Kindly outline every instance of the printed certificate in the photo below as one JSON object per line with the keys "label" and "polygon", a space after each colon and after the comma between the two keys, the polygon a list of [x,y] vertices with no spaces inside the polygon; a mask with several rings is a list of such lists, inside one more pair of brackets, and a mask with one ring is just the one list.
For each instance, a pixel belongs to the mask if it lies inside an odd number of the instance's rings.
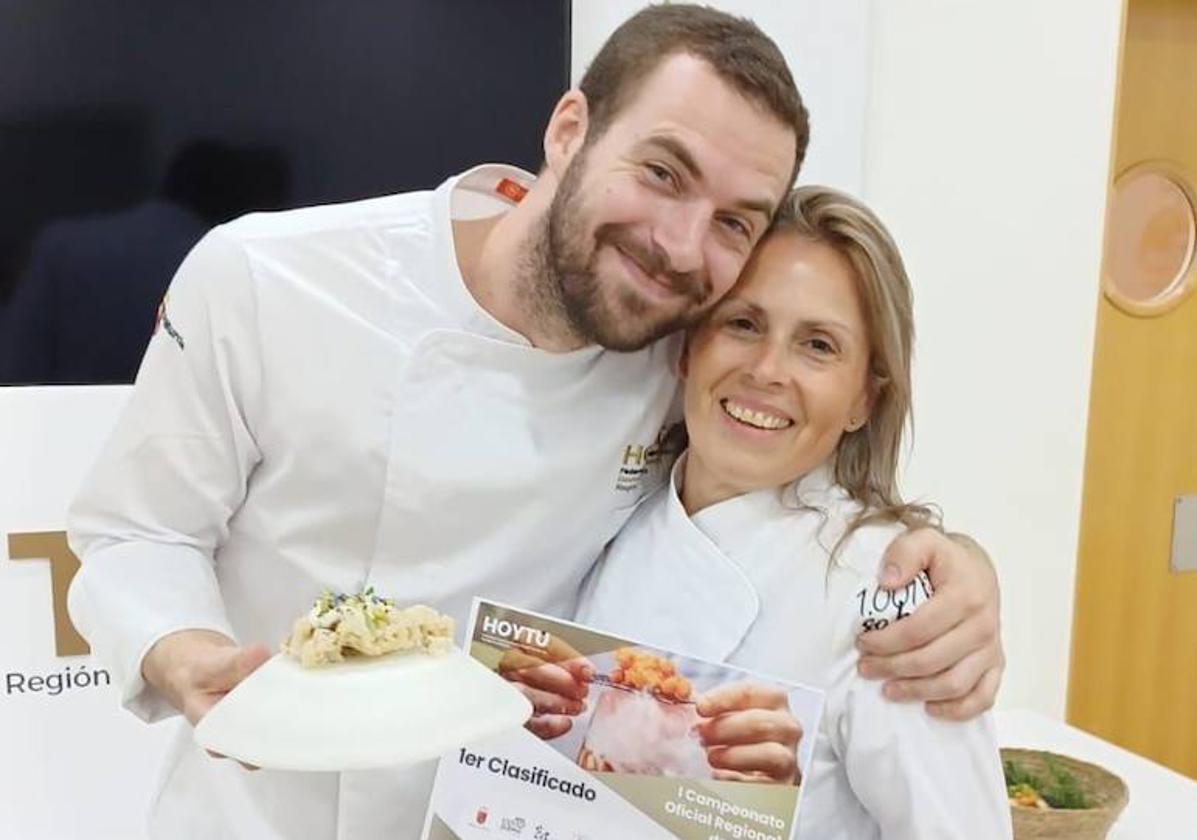
{"label": "printed certificate", "polygon": [[[804,776],[809,765],[825,697],[821,691],[604,634],[572,623],[476,598],[467,637],[470,655],[518,686],[543,711],[524,729],[460,747],[441,757],[423,835],[426,840],[527,837],[531,840],[601,840],[605,838],[686,838],[690,840],[786,840],[795,834]],[[765,727],[750,724],[767,718]]]}

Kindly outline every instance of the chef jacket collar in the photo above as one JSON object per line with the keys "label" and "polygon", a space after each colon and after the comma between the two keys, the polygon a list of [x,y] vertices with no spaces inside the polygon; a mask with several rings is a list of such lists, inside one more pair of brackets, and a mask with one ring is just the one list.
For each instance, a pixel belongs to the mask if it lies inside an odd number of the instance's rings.
{"label": "chef jacket collar", "polygon": [[[762,522],[781,516],[787,516],[805,507],[814,507],[829,513],[837,512],[840,507],[832,502],[847,498],[846,493],[834,483],[834,463],[829,460],[787,485],[748,492],[711,505],[695,513],[691,518],[695,526],[702,531],[725,552],[733,551],[738,544],[742,543],[746,535],[755,532]],[[672,485],[680,506],[680,489],[684,474],[685,454],[675,464]]]}
{"label": "chef jacket collar", "polygon": [[446,180],[434,192],[434,230],[436,245],[436,266],[445,282],[428,283],[428,291],[465,331],[501,341],[531,347],[528,339],[500,322],[482,307],[469,291],[461,274],[456,254],[452,228],[452,220],[482,219],[508,212],[535,180],[535,176],[517,167],[501,164],[482,164]]}
{"label": "chef jacket collar", "polygon": [[668,540],[677,540],[674,555],[685,563],[677,581],[677,591],[672,594],[693,613],[703,619],[687,628],[683,650],[690,655],[717,662],[727,659],[741,643],[755,622],[761,608],[760,595],[740,565],[687,516],[680,499],[678,479],[683,473],[686,456],[684,452],[674,467],[661,522]]}

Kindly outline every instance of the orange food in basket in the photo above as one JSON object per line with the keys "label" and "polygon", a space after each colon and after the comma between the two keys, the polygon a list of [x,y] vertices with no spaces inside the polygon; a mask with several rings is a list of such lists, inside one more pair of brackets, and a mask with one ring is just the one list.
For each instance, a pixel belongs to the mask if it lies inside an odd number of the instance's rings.
{"label": "orange food in basket", "polygon": [[689,681],[676,673],[676,668],[673,662],[632,648],[621,648],[616,650],[614,656],[617,666],[611,673],[611,680],[615,683],[635,689],[648,691],[655,695],[664,699],[684,701],[690,698],[692,691]]}

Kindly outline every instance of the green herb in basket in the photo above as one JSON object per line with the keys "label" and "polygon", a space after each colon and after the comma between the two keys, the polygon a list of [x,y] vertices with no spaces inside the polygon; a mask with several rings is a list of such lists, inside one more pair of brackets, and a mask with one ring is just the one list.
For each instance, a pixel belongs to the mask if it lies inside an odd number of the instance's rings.
{"label": "green herb in basket", "polygon": [[1045,769],[1051,778],[1045,780],[1027,770],[1015,761],[1007,760],[1003,762],[1008,794],[1013,799],[1026,802],[1028,794],[1035,793],[1051,808],[1072,810],[1087,809],[1091,806],[1074,775],[1049,754],[1041,753]]}
{"label": "green herb in basket", "polygon": [[1028,785],[1036,790],[1042,786],[1040,781],[1037,776],[1027,771],[1020,765],[1010,760],[1003,761],[1005,778],[1008,789],[1019,786]]}
{"label": "green herb in basket", "polygon": [[1052,777],[1052,783],[1039,791],[1046,802],[1054,808],[1063,809],[1087,809],[1091,806],[1073,774],[1065,768],[1052,756],[1048,754],[1043,754],[1044,764],[1048,772]]}

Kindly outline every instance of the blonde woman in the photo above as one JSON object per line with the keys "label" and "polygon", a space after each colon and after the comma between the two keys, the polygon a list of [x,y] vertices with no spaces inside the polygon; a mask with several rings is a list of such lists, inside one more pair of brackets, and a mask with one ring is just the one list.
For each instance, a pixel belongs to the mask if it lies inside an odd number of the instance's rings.
{"label": "blonde woman", "polygon": [[[806,187],[796,190],[736,286],[690,337],[682,364],[689,449],[677,463],[671,483],[645,501],[591,574],[577,620],[653,644],[827,689],[827,704],[806,779],[798,836],[812,840],[908,840],[1009,838],[1011,826],[992,722],[987,714],[962,724],[930,718],[919,704],[896,704],[883,699],[880,685],[857,676],[856,636],[909,615],[930,594],[920,583],[894,594],[876,588],[882,553],[893,537],[911,525],[933,523],[927,509],[904,503],[895,484],[899,447],[910,416],[912,321],[911,292],[900,256],[885,228],[862,203],[828,188]],[[741,746],[721,715],[700,703],[704,740],[725,745],[708,751],[712,766],[751,777],[792,762],[786,710],[762,709]]]}

